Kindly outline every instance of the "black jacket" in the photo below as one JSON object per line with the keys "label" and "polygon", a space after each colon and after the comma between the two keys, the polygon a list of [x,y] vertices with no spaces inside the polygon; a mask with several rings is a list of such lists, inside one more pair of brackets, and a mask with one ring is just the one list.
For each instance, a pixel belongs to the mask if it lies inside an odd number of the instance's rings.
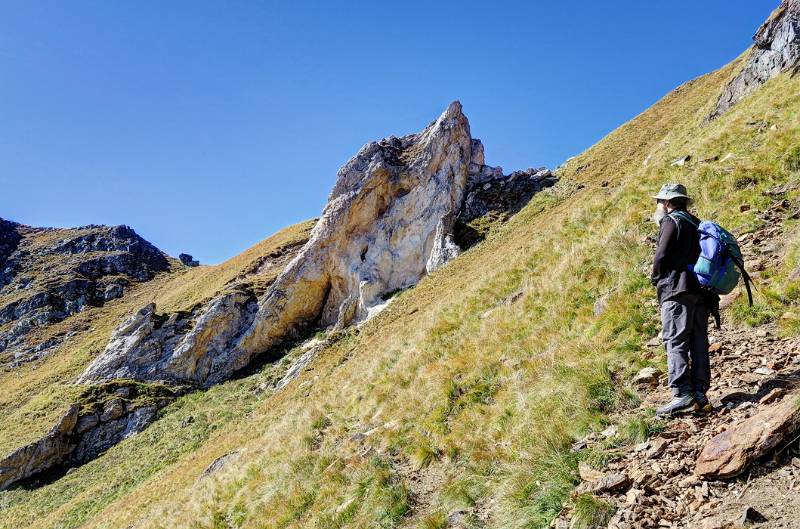
{"label": "black jacket", "polygon": [[675,216],[667,215],[660,223],[659,241],[655,254],[651,278],[652,284],[657,288],[659,303],[672,299],[681,294],[685,293],[704,294],[696,277],[688,266],[695,264],[700,254],[699,237],[696,227],[686,220]]}

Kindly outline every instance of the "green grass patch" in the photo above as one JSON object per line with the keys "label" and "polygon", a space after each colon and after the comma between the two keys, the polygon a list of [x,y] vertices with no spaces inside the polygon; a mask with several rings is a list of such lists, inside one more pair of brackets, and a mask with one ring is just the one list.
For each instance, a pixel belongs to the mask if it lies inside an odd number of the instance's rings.
{"label": "green grass patch", "polygon": [[589,494],[581,494],[574,501],[574,506],[572,527],[576,529],[589,529],[605,527],[613,515],[616,509],[611,503],[602,499]]}

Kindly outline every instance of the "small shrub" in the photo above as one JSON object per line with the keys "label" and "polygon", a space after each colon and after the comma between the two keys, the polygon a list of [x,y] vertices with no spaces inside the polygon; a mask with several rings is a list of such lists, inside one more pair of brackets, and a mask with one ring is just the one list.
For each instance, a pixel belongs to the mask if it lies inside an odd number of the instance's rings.
{"label": "small shrub", "polygon": [[611,451],[595,448],[591,449],[587,449],[581,452],[581,460],[596,470],[602,470],[610,463],[619,458],[618,454]]}
{"label": "small shrub", "polygon": [[445,485],[442,491],[442,497],[448,506],[455,508],[468,508],[473,507],[476,503],[477,499],[483,495],[486,485],[485,483],[475,479],[470,480],[466,479],[452,481]]}
{"label": "small shrub", "polygon": [[558,515],[578,481],[577,477],[577,464],[578,454],[567,451],[560,451],[555,449],[541,456],[533,467],[526,469],[525,473],[520,475],[515,487],[507,497],[513,500],[510,510],[514,519],[514,526],[525,527],[548,527],[551,521]]}
{"label": "small shrub", "polygon": [[414,452],[412,458],[415,465],[418,469],[426,467],[437,459],[437,453],[432,447],[425,445],[427,446],[419,446]]}

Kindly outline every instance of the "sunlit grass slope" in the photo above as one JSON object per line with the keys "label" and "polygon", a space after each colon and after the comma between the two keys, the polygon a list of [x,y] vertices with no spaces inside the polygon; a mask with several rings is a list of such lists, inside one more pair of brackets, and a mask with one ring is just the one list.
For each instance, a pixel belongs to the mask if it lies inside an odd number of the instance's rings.
{"label": "sunlit grass slope", "polygon": [[[763,191],[780,184],[800,185],[800,79],[779,77],[712,124],[704,120],[738,63],[688,83],[572,161],[561,171],[562,181],[554,190],[540,194],[504,227],[412,289],[397,295],[391,306],[358,330],[334,337],[309,369],[280,393],[268,388],[283,366],[269,366],[257,374],[179,399],[154,426],[52,484],[33,491],[15,490],[1,495],[0,523],[12,527],[281,528],[446,527],[448,514],[464,509],[467,527],[516,528],[547,527],[575,485],[577,460],[591,455],[569,451],[574,439],[605,425],[611,414],[637,404],[637,395],[626,387],[627,377],[643,363],[641,344],[658,332],[649,273],[652,195],[664,181],[682,180],[696,197],[701,217],[714,217],[738,234],[759,227],[754,211],[770,203]],[[791,238],[782,268],[763,272],[756,310],[735,305],[732,323],[790,315],[800,292],[786,278],[798,263],[798,244]],[[634,442],[655,426],[647,416],[623,425],[621,442]],[[200,474],[217,456],[236,451],[239,456],[208,478]],[[588,521],[605,507],[583,497],[580,509]],[[683,167],[670,166],[672,160],[691,153],[692,161]],[[794,332],[793,318],[781,318],[785,332]],[[760,120],[771,124],[762,128],[748,124]],[[741,203],[751,204],[750,211],[739,213]]]}
{"label": "sunlit grass slope", "polygon": [[[133,285],[123,297],[98,308],[89,308],[41,331],[43,339],[73,330],[79,331],[61,345],[59,349],[41,361],[23,365],[0,373],[0,454],[4,454],[37,438],[49,430],[58,416],[63,413],[80,392],[72,383],[97,353],[104,348],[113,329],[127,316],[151,301],[156,301],[159,313],[187,309],[211,297],[228,283],[250,269],[264,257],[283,248],[297,245],[306,239],[313,222],[306,222],[285,229],[259,243],[236,257],[218,265],[189,268],[174,264],[173,271],[159,274],[151,281]],[[265,277],[276,274],[279,270],[271,270]],[[53,236],[49,231],[42,236]]]}

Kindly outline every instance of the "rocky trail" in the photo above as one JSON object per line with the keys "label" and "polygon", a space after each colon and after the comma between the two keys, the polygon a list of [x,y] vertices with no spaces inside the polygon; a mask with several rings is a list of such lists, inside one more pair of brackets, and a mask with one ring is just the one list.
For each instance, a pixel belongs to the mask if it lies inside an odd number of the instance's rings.
{"label": "rocky trail", "polygon": [[[687,413],[664,421],[650,439],[630,447],[615,448],[616,425],[576,443],[575,450],[595,450],[608,463],[599,470],[582,461],[579,468],[581,482],[572,495],[590,493],[613,504],[617,510],[606,526],[611,529],[688,528],[718,529],[753,526],[768,528],[800,528],[800,444],[797,401],[800,382],[800,337],[781,338],[775,323],[737,328],[725,324],[725,310],[740,293],[736,292],[721,300],[723,328],[710,330],[712,382],[709,398],[714,408],[709,414]],[[769,281],[761,277],[761,271],[780,263],[783,244],[783,220],[796,216],[796,209],[783,197],[787,189],[772,190],[773,205],[757,215],[763,222],[762,228],[739,238],[749,269],[761,288]],[[632,380],[644,400],[634,414],[644,415],[671,399],[664,375],[653,368],[645,368]],[[665,353],[658,337],[648,342],[644,356],[659,360]],[[575,527],[574,512],[567,510],[552,523],[557,528]]]}
{"label": "rocky trail", "polygon": [[[704,447],[716,435],[742,424],[747,418],[760,416],[786,399],[795,398],[791,393],[800,381],[800,339],[777,339],[774,327],[769,325],[756,329],[730,329],[713,335],[712,367],[715,377],[714,386],[708,394],[715,411],[705,415],[685,414],[665,422],[663,431],[626,451],[605,449],[612,460],[601,472],[581,463],[580,472],[583,481],[575,492],[590,492],[613,501],[618,509],[608,528],[704,527],[709,529],[742,526],[747,509],[747,524],[763,520],[762,527],[798,528],[800,521],[796,516],[800,509],[800,447],[796,439],[770,451],[734,479],[702,479],[696,475],[696,463]],[[641,405],[642,409],[654,408],[670,400],[668,388],[661,387],[649,394]],[[586,447],[595,448],[616,435],[616,428],[611,428],[586,440]],[[659,349],[651,354],[662,354]]]}

